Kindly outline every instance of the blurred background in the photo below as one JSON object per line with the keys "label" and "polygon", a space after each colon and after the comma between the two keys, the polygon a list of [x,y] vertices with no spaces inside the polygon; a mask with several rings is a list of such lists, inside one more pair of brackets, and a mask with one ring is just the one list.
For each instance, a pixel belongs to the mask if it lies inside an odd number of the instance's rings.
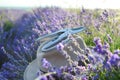
{"label": "blurred background", "polygon": [[120,0],[72,0],[74,1],[66,0],[16,0],[18,1],[14,0],[0,0],[0,7],[2,7],[7,8],[5,7],[14,8],[29,8],[38,7],[55,6],[65,8],[77,8],[84,7],[89,9],[93,9],[97,8],[106,9],[106,8],[111,9],[118,9],[120,8],[119,1]]}

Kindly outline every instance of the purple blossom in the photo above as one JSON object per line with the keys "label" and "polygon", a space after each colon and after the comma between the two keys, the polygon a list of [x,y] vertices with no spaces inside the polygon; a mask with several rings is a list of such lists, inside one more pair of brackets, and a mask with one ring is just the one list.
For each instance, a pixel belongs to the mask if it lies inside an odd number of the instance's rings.
{"label": "purple blossom", "polygon": [[94,42],[97,46],[97,44],[101,43],[101,41],[99,37],[96,37],[94,38]]}
{"label": "purple blossom", "polygon": [[111,65],[116,66],[118,61],[120,58],[118,54],[113,54],[110,59],[110,61]]}
{"label": "purple blossom", "polygon": [[4,52],[3,47],[0,43],[0,68],[2,64],[8,60],[8,58],[6,54]]}
{"label": "purple blossom", "polygon": [[3,76],[1,72],[0,74],[0,80],[9,80]]}
{"label": "purple blossom", "polygon": [[42,66],[47,69],[48,69],[53,66],[44,58],[42,60]]}
{"label": "purple blossom", "polygon": [[86,76],[82,77],[82,79],[80,80],[88,80]]}
{"label": "purple blossom", "polygon": [[37,77],[41,75],[42,71],[41,73],[40,69],[37,73]]}
{"label": "purple blossom", "polygon": [[4,76],[2,77],[4,77],[11,80],[13,77],[15,79],[17,75],[17,73],[13,72],[14,73],[10,74],[12,72],[5,70],[0,73]]}
{"label": "purple blossom", "polygon": [[89,48],[86,48],[85,50],[86,56],[89,54],[91,54],[91,52]]}
{"label": "purple blossom", "polygon": [[98,49],[98,53],[100,49],[101,51],[102,47],[102,43],[97,43],[96,48]]}
{"label": "purple blossom", "polygon": [[59,43],[59,45],[58,43],[56,47],[57,49],[57,50],[61,51],[62,49],[63,51],[64,47],[63,43]]}
{"label": "purple blossom", "polygon": [[108,61],[105,63],[104,63],[103,67],[108,70],[110,70],[112,67],[111,63]]}
{"label": "purple blossom", "polygon": [[95,21],[94,19],[94,25],[97,30],[100,31],[100,27],[101,23],[97,18]]}
{"label": "purple blossom", "polygon": [[120,54],[120,50],[118,49],[114,51],[114,54]]}
{"label": "purple blossom", "polygon": [[88,64],[87,67],[89,70],[92,70],[92,64]]}
{"label": "purple blossom", "polygon": [[63,71],[60,69],[56,69],[56,73],[59,78],[63,76],[62,75]]}
{"label": "purple blossom", "polygon": [[109,43],[105,42],[104,43],[103,48],[108,49],[110,47]]}
{"label": "purple blossom", "polygon": [[110,34],[107,34],[108,42],[110,43],[114,42],[113,41],[111,37]]}
{"label": "purple blossom", "polygon": [[35,79],[38,80],[48,80],[46,76],[42,76],[42,77]]}
{"label": "purple blossom", "polygon": [[106,10],[104,10],[103,14],[107,19],[108,15],[108,11]]}
{"label": "purple blossom", "polygon": [[98,80],[99,79],[99,75],[97,74],[94,76],[93,76],[92,80]]}
{"label": "purple blossom", "polygon": [[74,80],[74,76],[70,74],[66,74],[65,76],[64,74],[64,79],[67,80]]}

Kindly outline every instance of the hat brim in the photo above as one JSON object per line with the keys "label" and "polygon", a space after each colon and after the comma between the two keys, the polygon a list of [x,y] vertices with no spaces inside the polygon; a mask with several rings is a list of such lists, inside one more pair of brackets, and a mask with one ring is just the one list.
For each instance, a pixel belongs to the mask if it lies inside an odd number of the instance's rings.
{"label": "hat brim", "polygon": [[[24,72],[24,77],[23,75],[24,80],[35,80],[35,78],[39,77],[37,76],[37,72],[41,70],[39,70],[39,66],[36,58],[35,60],[34,60],[29,64]],[[91,51],[92,46],[90,49],[90,51],[93,53],[97,53],[95,52],[92,50]]]}
{"label": "hat brim", "polygon": [[29,64],[24,72],[24,80],[35,80],[33,79],[37,78],[37,72],[39,71],[39,67],[37,61],[37,59],[34,60]]}

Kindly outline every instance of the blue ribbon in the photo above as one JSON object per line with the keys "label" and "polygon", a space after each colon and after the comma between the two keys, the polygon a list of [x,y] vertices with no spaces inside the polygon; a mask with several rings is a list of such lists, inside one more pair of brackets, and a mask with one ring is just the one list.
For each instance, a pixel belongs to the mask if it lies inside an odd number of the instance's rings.
{"label": "blue ribbon", "polygon": [[[48,51],[56,47],[56,44],[60,42],[61,41],[63,41],[64,44],[65,42],[69,41],[67,37],[68,37],[69,34],[75,34],[81,32],[87,28],[84,27],[80,27],[76,28],[72,28],[74,29],[68,28],[54,32],[53,33],[44,35],[37,39],[37,41],[50,37],[51,38],[53,38],[46,42],[46,43],[42,48],[41,50],[44,51]],[[64,41],[64,39],[65,39],[65,40]]]}

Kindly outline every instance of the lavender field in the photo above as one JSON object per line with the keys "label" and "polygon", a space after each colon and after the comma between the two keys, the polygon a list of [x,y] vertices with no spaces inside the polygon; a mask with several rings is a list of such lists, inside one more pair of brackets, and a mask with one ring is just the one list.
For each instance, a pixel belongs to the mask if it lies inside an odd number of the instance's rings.
{"label": "lavender field", "polygon": [[[64,9],[56,7],[48,7],[44,8],[40,8],[25,10],[18,10],[16,9],[12,10],[8,9],[8,10],[1,9],[0,12],[0,80],[24,80],[23,78],[24,72],[26,68],[36,57],[37,50],[38,48],[42,43],[36,40],[42,35],[49,34],[54,32],[60,30],[68,28],[74,28],[79,27],[81,26],[86,28],[86,30],[82,31],[76,35],[82,37],[86,44],[93,51],[97,53],[91,53],[88,48],[85,50],[85,54],[82,54],[78,53],[79,61],[77,62],[72,61],[72,66],[62,66],[59,68],[52,67],[47,73],[43,73],[35,74],[39,76],[34,80],[120,80],[120,26],[120,11],[118,10],[107,9],[107,10],[100,9],[96,9],[92,10],[81,8],[83,9]],[[50,62],[45,59],[43,61],[43,66],[47,68],[51,67],[51,64],[48,63]],[[57,45],[60,47],[59,50],[64,51],[64,44]],[[69,58],[65,56],[66,60],[67,59]],[[73,52],[75,52],[74,49],[73,47]],[[62,55],[66,55],[68,54],[64,54]]]}

